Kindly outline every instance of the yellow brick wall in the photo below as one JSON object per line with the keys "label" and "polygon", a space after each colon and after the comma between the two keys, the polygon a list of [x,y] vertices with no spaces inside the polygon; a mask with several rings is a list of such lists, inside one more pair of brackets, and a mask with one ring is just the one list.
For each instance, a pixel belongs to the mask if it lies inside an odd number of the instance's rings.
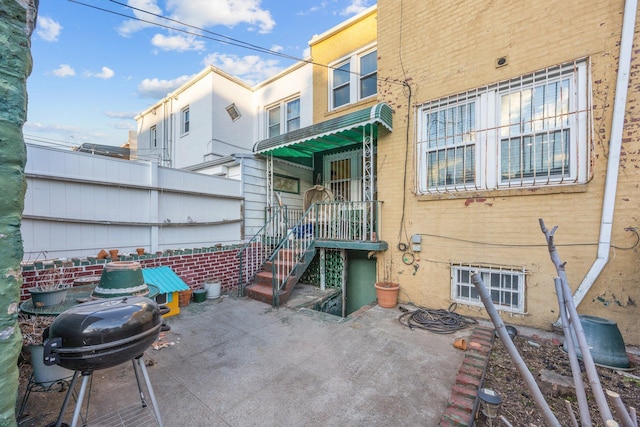
{"label": "yellow brick wall", "polygon": [[362,48],[376,42],[377,28],[377,15],[375,9],[351,22],[347,22],[344,26],[340,27],[334,32],[310,42],[310,50],[312,59],[315,64],[313,68],[313,85],[314,123],[318,123],[333,117],[345,114],[375,104],[375,98],[347,105],[333,111],[328,112],[328,78],[330,70],[326,67],[335,61],[350,56]]}
{"label": "yellow brick wall", "polygon": [[[393,133],[380,138],[378,145],[378,195],[383,202],[381,238],[389,242],[391,249],[378,256],[378,275],[398,281],[401,286],[400,300],[431,308],[447,308],[451,302],[450,263],[517,266],[526,268],[526,315],[504,316],[505,322],[549,329],[559,316],[553,281],[556,274],[537,220],[542,217],[549,227],[557,225],[556,241],[561,258],[567,262],[566,270],[571,287],[575,291],[596,259],[611,122],[624,1],[618,0],[546,0],[524,4],[506,0],[460,1],[426,2],[419,0],[378,0],[378,61],[379,101],[387,102],[394,110]],[[590,150],[592,179],[586,184],[567,187],[558,192],[534,191],[458,193],[454,198],[439,200],[415,196],[415,141],[415,105],[583,57],[589,57],[592,65],[593,133]],[[640,31],[637,24],[613,229],[610,261],[578,308],[578,312],[617,321],[627,344],[640,344],[640,266],[639,248],[625,249],[634,245],[636,236],[625,227],[640,227],[640,141]],[[411,234],[423,234],[422,249],[413,265],[404,264],[397,246],[400,241],[406,243]],[[458,311],[464,314],[486,316],[485,310],[477,307],[458,306]],[[496,68],[495,59],[508,56],[508,66]],[[406,91],[401,84],[402,80],[410,84],[411,92],[410,106]],[[403,182],[406,147],[408,151],[405,192]],[[400,231],[403,206],[405,214],[405,228]]]}

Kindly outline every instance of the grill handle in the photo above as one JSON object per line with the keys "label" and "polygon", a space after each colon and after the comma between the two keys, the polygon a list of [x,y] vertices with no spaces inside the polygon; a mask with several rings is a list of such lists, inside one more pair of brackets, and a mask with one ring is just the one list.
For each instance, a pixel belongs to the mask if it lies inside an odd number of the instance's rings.
{"label": "grill handle", "polygon": [[47,338],[43,343],[43,363],[47,366],[58,364],[60,359],[59,355],[55,350],[62,345],[62,337],[55,337],[53,338]]}

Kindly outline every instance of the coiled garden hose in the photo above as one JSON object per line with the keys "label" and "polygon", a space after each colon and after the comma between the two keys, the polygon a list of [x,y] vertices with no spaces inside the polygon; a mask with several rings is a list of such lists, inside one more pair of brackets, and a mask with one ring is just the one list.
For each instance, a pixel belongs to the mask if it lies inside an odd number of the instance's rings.
{"label": "coiled garden hose", "polygon": [[450,334],[474,324],[478,323],[475,319],[455,313],[455,309],[457,308],[457,304],[453,303],[446,309],[436,309],[420,308],[414,311],[410,311],[402,307],[399,308],[405,312],[399,316],[398,321],[403,325],[408,327],[413,330],[415,328],[424,329],[437,334]]}

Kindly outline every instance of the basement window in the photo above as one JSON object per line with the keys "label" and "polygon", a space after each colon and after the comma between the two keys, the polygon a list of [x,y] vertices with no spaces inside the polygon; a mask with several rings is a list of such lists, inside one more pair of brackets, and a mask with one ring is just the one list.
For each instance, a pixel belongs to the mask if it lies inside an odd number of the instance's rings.
{"label": "basement window", "polygon": [[451,265],[451,297],[454,302],[477,306],[484,306],[474,285],[471,280],[472,273],[478,272],[491,296],[493,302],[497,310],[519,313],[525,313],[524,301],[525,297],[525,268],[499,267],[485,267],[469,265]]}

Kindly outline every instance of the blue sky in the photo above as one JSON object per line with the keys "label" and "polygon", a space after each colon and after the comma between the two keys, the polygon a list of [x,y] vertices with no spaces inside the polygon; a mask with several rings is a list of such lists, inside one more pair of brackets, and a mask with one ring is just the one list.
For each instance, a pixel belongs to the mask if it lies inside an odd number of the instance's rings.
{"label": "blue sky", "polygon": [[[26,141],[68,147],[88,143],[120,145],[126,142],[129,130],[136,130],[133,117],[182,84],[209,64],[213,65],[252,84],[262,81],[292,64],[293,60],[211,40],[220,36],[179,25],[183,23],[296,58],[304,58],[308,51],[308,42],[314,34],[320,34],[374,4],[374,0],[75,0],[45,0],[40,2],[37,27],[32,37],[33,70],[27,81],[29,99],[27,120],[23,130]],[[129,18],[134,17],[199,34],[194,35]],[[142,10],[173,19],[181,23],[166,20],[136,10]]]}

